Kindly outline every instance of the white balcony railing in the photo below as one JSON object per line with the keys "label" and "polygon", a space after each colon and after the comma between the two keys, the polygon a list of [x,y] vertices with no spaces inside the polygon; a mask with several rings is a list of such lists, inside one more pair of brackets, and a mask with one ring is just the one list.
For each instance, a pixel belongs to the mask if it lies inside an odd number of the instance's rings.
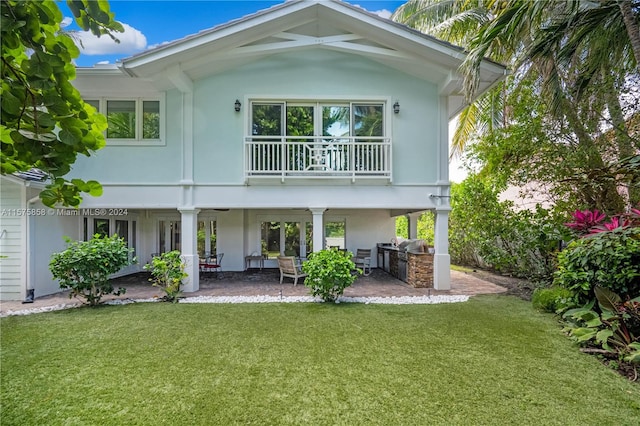
{"label": "white balcony railing", "polygon": [[354,181],[361,178],[384,178],[391,181],[391,139],[383,137],[342,137],[338,138],[316,137],[296,137],[253,136],[245,138],[245,176],[249,178],[270,177],[280,177],[283,181],[288,178],[349,178]]}

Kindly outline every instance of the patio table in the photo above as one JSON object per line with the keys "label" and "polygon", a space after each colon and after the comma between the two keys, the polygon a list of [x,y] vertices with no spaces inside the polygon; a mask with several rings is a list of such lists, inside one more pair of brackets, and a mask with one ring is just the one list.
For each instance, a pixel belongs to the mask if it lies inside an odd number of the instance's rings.
{"label": "patio table", "polygon": [[245,256],[245,270],[249,269],[252,261],[258,261],[260,270],[262,270],[264,266],[264,256],[262,255],[247,255],[249,256]]}

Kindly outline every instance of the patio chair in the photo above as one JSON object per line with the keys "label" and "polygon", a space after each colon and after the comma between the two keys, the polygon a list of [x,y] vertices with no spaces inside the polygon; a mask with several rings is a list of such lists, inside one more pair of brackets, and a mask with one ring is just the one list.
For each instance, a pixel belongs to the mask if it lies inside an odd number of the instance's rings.
{"label": "patio chair", "polygon": [[355,264],[357,268],[363,269],[363,274],[366,276],[370,275],[371,271],[371,249],[357,249],[356,256],[352,259]]}
{"label": "patio chair", "polygon": [[307,276],[307,274],[303,273],[301,269],[301,264],[297,263],[295,257],[291,256],[277,256],[278,265],[280,272],[280,284],[284,283],[282,282],[284,277],[294,278],[294,286],[297,285],[298,278],[303,278]]}
{"label": "patio chair", "polygon": [[221,270],[221,263],[225,253],[218,253],[212,256],[208,256],[204,259],[200,259],[199,268],[200,272],[217,272]]}

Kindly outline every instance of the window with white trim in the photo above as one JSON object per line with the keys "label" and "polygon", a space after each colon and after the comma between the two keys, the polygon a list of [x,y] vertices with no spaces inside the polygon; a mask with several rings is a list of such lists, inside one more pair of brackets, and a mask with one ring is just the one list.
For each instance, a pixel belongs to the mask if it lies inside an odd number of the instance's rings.
{"label": "window with white trim", "polygon": [[118,214],[118,218],[101,216],[91,217],[84,216],[82,222],[82,236],[84,241],[88,241],[96,234],[106,237],[117,235],[125,241],[127,247],[134,250],[130,256],[131,261],[137,254],[137,215],[133,214],[130,215],[127,209],[104,209],[107,213],[112,212]]}
{"label": "window with white trim", "polygon": [[106,116],[108,125],[105,136],[109,144],[149,144],[153,145],[162,143],[163,135],[162,127],[164,120],[162,112],[163,101],[158,99],[137,98],[133,99],[119,98],[103,98],[99,99],[86,99],[84,102],[91,105]]}

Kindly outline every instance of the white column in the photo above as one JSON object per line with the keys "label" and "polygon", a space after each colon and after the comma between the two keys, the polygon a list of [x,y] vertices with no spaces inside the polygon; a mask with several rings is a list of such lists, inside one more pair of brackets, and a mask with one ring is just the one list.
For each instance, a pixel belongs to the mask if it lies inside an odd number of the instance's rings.
{"label": "white column", "polygon": [[449,210],[436,210],[435,221],[435,234],[434,238],[435,242],[434,267],[434,288],[438,290],[448,290],[451,288],[450,281],[450,256],[448,252],[448,216]]}
{"label": "white column", "polygon": [[324,233],[323,218],[323,214],[326,208],[310,208],[309,210],[311,211],[313,220],[313,251],[317,252],[324,249]]}
{"label": "white column", "polygon": [[414,213],[407,214],[408,228],[408,238],[411,239],[417,239],[418,237],[418,227],[417,227],[419,216],[420,218],[421,214],[420,212]]}
{"label": "white column", "polygon": [[199,259],[197,251],[197,230],[199,209],[189,208],[182,208],[178,209],[181,214],[181,256],[185,264],[185,272],[189,275],[183,282],[183,292],[194,292],[199,290]]}
{"label": "white column", "polygon": [[213,255],[212,251],[211,250],[211,221],[210,219],[205,221],[205,227],[204,225],[205,233],[205,256],[208,252],[208,254]]}

